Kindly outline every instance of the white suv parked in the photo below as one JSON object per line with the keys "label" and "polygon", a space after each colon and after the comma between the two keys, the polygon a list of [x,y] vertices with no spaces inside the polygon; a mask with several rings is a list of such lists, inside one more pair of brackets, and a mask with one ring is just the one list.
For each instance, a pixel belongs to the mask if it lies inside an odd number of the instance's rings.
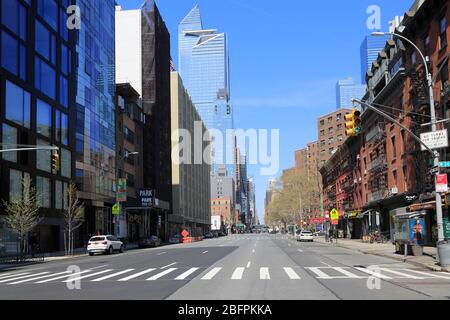
{"label": "white suv parked", "polygon": [[87,250],[90,256],[92,256],[96,253],[112,254],[114,251],[118,251],[123,254],[124,250],[124,244],[115,237],[111,235],[100,235],[91,237],[89,241],[87,246]]}
{"label": "white suv parked", "polygon": [[314,241],[312,232],[311,231],[303,230],[299,232],[298,232],[296,236],[297,241],[307,241],[312,242]]}

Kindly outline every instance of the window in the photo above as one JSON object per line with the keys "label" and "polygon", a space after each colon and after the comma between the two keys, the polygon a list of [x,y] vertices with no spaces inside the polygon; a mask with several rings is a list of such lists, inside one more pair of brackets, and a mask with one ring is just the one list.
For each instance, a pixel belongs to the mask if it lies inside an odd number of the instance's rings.
{"label": "window", "polygon": [[60,104],[67,108],[68,108],[68,99],[69,101],[68,92],[68,82],[66,78],[62,76],[60,76],[60,98],[59,100]]}
{"label": "window", "polygon": [[328,123],[332,123],[333,118],[332,117],[328,117]]}
{"label": "window", "polygon": [[62,200],[63,196],[62,183],[61,181],[56,181],[55,184],[55,209],[62,209]]}
{"label": "window", "polygon": [[338,135],[338,137],[337,137],[339,142],[343,141],[343,135]]}
{"label": "window", "polygon": [[395,186],[399,185],[397,183],[397,172],[398,171],[394,170],[391,172],[393,173],[394,185]]}
{"label": "window", "polygon": [[50,179],[38,176],[36,178],[36,188],[38,199],[39,207],[50,208]]}
{"label": "window", "polygon": [[48,96],[53,99],[56,99],[56,73],[54,69],[42,60],[36,56],[35,61],[35,87]]}
{"label": "window", "polygon": [[338,113],[336,117],[337,121],[340,121],[342,117],[342,114],[339,113],[339,115]]}
{"label": "window", "polygon": [[343,126],[342,124],[338,124],[337,128],[338,130],[342,130]]}
{"label": "window", "polygon": [[417,54],[415,50],[411,55],[411,63],[412,65],[416,65],[417,63]]}
{"label": "window", "polygon": [[18,0],[9,0],[5,1],[1,1],[2,11],[2,23],[23,40],[26,40],[26,27],[27,15],[26,8],[20,4]]}
{"label": "window", "polygon": [[391,139],[391,141],[393,149],[392,148],[393,152],[393,159],[396,159],[397,155],[396,143],[396,139],[394,135]]}
{"label": "window", "polygon": [[320,120],[320,126],[322,126],[326,123],[325,122],[324,120]]}
{"label": "window", "polygon": [[443,92],[446,88],[446,82],[448,86],[449,74],[448,63],[446,63],[442,68],[440,72],[441,88]]}
{"label": "window", "polygon": [[325,135],[325,131],[323,130],[321,130],[320,133],[321,136],[324,136]]}
{"label": "window", "polygon": [[[40,150],[36,151],[36,169],[44,171],[50,173],[51,171],[51,151],[49,150]],[[51,145],[47,142],[43,140],[38,139],[37,141],[37,145],[42,146],[48,146]]]}
{"label": "window", "polygon": [[329,134],[333,133],[334,129],[335,128],[331,127],[329,129],[328,127],[328,132]]}
{"label": "window", "polygon": [[1,34],[1,66],[17,76],[19,76],[22,80],[26,80],[26,49],[18,40],[7,33],[3,31]]}
{"label": "window", "polygon": [[425,56],[429,56],[430,54],[430,37],[428,33],[424,38],[423,43],[424,41],[424,52]]}
{"label": "window", "polygon": [[36,129],[38,134],[45,136],[49,138],[51,137],[52,121],[52,107],[48,104],[38,99],[37,100],[37,108],[36,115],[37,113]]}
{"label": "window", "polygon": [[447,45],[447,36],[446,31],[447,25],[446,20],[446,16],[444,16],[440,21],[440,33],[439,37],[440,41],[440,49],[442,49],[446,47]]}
{"label": "window", "polygon": [[[61,9],[60,12],[60,34],[63,38],[64,40],[68,41],[69,30],[67,27],[68,16],[66,12],[64,12],[66,11]],[[66,2],[69,0],[65,0],[62,2]],[[67,9],[67,6],[66,7]]]}
{"label": "window", "polygon": [[38,14],[56,31],[57,31],[58,23],[58,8],[57,3],[53,0],[38,0]]}
{"label": "window", "polygon": [[55,35],[42,24],[38,21],[36,21],[36,32],[35,30],[36,45],[35,43],[36,51],[40,54],[53,64],[56,64],[56,39]]}
{"label": "window", "polygon": [[31,104],[30,94],[21,88],[12,83],[8,81],[6,83],[6,102],[5,106],[6,110],[6,119],[27,128],[30,128],[30,102]]}
{"label": "window", "polygon": [[61,46],[61,70],[66,76],[71,70],[70,65],[71,63],[70,52],[68,48],[63,44]]}
{"label": "window", "polygon": [[326,143],[325,140],[322,140],[320,145],[321,147],[325,146]]}
{"label": "window", "polygon": [[[2,139],[3,149],[14,148],[16,147],[17,143],[17,129],[8,125],[4,124],[3,123],[2,129],[3,127],[2,134]],[[17,152],[4,152],[6,153],[2,153],[2,158],[7,161],[13,162],[17,162]]]}
{"label": "window", "polygon": [[19,200],[22,198],[22,180],[23,176],[21,171],[19,171],[11,169],[10,172],[10,180],[9,185],[10,189],[9,191],[10,201]]}
{"label": "window", "polygon": [[64,177],[71,178],[71,153],[70,151],[65,149],[61,149],[61,175]]}

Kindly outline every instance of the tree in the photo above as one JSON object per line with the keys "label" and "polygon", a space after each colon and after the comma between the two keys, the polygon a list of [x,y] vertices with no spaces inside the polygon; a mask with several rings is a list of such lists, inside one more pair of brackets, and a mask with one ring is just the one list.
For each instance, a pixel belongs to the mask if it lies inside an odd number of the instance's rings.
{"label": "tree", "polygon": [[27,175],[21,180],[22,190],[22,194],[16,195],[8,202],[3,201],[5,208],[6,215],[4,220],[7,227],[9,229],[19,237],[19,249],[20,257],[22,260],[26,252],[27,234],[37,226],[41,220],[39,213],[38,194],[37,196],[36,188],[32,186],[32,182],[30,177]]}
{"label": "tree", "polygon": [[63,212],[65,223],[64,237],[65,249],[65,255],[73,255],[74,243],[73,235],[75,230],[76,230],[83,224],[84,220],[84,206],[79,200],[77,188],[74,183],[70,183],[65,199],[67,199],[67,205]]}

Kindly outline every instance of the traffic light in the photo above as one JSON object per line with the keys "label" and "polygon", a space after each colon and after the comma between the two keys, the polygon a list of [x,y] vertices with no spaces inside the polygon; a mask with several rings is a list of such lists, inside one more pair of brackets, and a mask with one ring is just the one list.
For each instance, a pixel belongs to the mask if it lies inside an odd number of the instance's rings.
{"label": "traffic light", "polygon": [[51,157],[52,169],[58,172],[60,168],[60,157],[58,151],[54,151],[56,152],[53,152]]}
{"label": "traffic light", "polygon": [[362,124],[361,113],[358,109],[353,109],[351,113],[345,115],[345,121],[346,121],[345,125],[346,133],[345,131],[346,136],[357,136],[361,133],[362,129]]}

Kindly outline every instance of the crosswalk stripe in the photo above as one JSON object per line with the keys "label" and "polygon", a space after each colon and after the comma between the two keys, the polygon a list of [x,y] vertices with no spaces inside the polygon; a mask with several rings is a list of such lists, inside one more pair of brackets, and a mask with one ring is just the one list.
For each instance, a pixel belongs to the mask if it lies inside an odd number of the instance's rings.
{"label": "crosswalk stripe", "polygon": [[125,270],[102,277],[97,279],[91,280],[93,282],[97,282],[112,278],[129,272],[134,271],[134,269],[127,269]]}
{"label": "crosswalk stripe", "polygon": [[263,280],[270,280],[270,277],[269,268],[265,267],[261,268],[260,269],[260,279]]}
{"label": "crosswalk stripe", "polygon": [[47,274],[50,272],[42,272],[40,273],[34,274],[21,276],[19,277],[11,278],[0,280],[0,284],[1,283],[12,281],[19,280],[25,278],[34,277],[32,276],[37,276]]}
{"label": "crosswalk stripe", "polygon": [[74,276],[86,273],[86,272],[90,272],[93,270],[85,270],[80,272],[69,274],[67,274],[63,276],[53,278],[40,281],[34,283],[42,284],[40,283],[45,283],[66,278],[69,276]]}
{"label": "crosswalk stripe", "polygon": [[239,267],[238,268],[237,267],[232,275],[232,278],[230,279],[234,280],[238,280],[242,279],[242,278],[245,268]]}
{"label": "crosswalk stripe", "polygon": [[315,267],[309,267],[308,269],[316,274],[318,279],[332,279],[332,277],[331,277],[324,272],[319,269],[321,268]]}
{"label": "crosswalk stripe", "polygon": [[445,276],[435,273],[430,273],[416,270],[410,269],[403,269],[406,271],[415,273],[431,277],[436,278],[446,279],[450,280],[450,278],[449,276]]}
{"label": "crosswalk stripe", "polygon": [[176,280],[183,280],[193,273],[199,269],[200,268],[194,267],[196,268],[192,268],[185,272],[179,276],[174,279]]}
{"label": "crosswalk stripe", "polygon": [[108,270],[103,270],[95,273],[81,276],[79,276],[75,278],[71,277],[63,282],[69,282],[78,281],[83,279],[88,278],[102,274],[113,271],[113,269],[106,269]]}
{"label": "crosswalk stripe", "polygon": [[145,280],[149,281],[153,281],[158,279],[178,269],[176,268],[170,268],[166,270],[147,279]]}
{"label": "crosswalk stripe", "polygon": [[126,281],[136,278],[140,276],[151,272],[157,269],[153,268],[151,268],[143,271],[129,276],[118,280],[119,281]]}
{"label": "crosswalk stripe", "polygon": [[293,270],[293,269],[289,267],[285,267],[284,269],[287,274],[291,280],[298,280],[302,278]]}
{"label": "crosswalk stripe", "polygon": [[338,267],[333,268],[337,271],[338,271],[350,278],[356,279],[360,279],[364,277],[361,277],[343,268],[339,267]]}
{"label": "crosswalk stripe", "polygon": [[391,279],[393,278],[382,274],[365,268],[358,267],[354,268],[365,273],[367,273],[373,276],[383,279]]}
{"label": "crosswalk stripe", "polygon": [[216,274],[222,270],[222,268],[221,267],[217,267],[215,268],[214,268],[201,278],[201,280],[211,280]]}
{"label": "crosswalk stripe", "polygon": [[381,268],[381,270],[394,274],[406,277],[407,278],[415,279],[417,280],[421,280],[425,279],[423,277],[419,277],[412,275],[404,273],[394,270],[387,268]]}
{"label": "crosswalk stripe", "polygon": [[16,276],[25,275],[30,273],[28,272],[24,272],[26,273],[22,273],[10,274],[8,276],[4,275],[5,276],[0,277],[0,279],[9,278]]}
{"label": "crosswalk stripe", "polygon": [[11,285],[20,284],[20,283],[29,282],[33,281],[50,277],[55,276],[61,275],[62,274],[66,274],[70,272],[71,271],[64,271],[59,273],[47,275],[33,278],[27,279],[22,280],[10,283],[7,284]]}

